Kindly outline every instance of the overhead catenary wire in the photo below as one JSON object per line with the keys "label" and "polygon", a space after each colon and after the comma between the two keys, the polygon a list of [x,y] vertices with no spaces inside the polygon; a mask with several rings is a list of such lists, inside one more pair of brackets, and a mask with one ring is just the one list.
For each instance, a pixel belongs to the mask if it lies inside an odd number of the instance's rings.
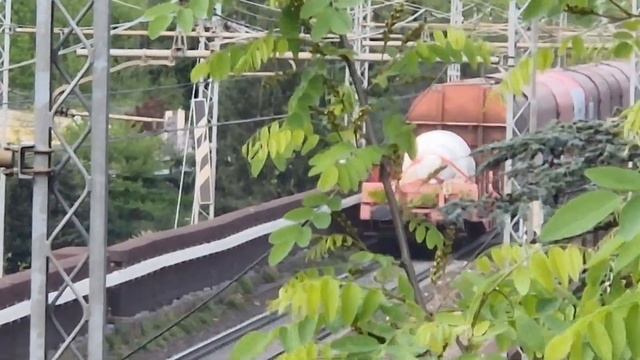
{"label": "overhead catenary wire", "polygon": [[265,259],[269,256],[269,252],[265,252],[239,273],[235,275],[232,279],[196,306],[186,313],[181,316],[169,325],[145,341],[120,359],[125,360],[130,358],[137,353],[143,350],[151,343],[165,334],[186,319],[208,304],[210,302],[220,295],[232,285],[237,282],[250,271],[261,263]]}

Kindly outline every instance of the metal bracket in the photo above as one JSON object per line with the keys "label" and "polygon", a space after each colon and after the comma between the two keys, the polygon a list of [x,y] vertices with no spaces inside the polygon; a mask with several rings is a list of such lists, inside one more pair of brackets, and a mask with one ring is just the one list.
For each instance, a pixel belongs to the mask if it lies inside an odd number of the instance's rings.
{"label": "metal bracket", "polygon": [[12,168],[4,168],[3,173],[8,176],[13,176],[17,174],[19,179],[32,179],[34,174],[46,174],[50,175],[53,174],[54,168],[37,169],[27,165],[27,154],[46,154],[50,156],[53,152],[53,149],[36,150],[34,144],[21,144],[19,145],[6,146],[4,150],[11,153],[11,164]]}

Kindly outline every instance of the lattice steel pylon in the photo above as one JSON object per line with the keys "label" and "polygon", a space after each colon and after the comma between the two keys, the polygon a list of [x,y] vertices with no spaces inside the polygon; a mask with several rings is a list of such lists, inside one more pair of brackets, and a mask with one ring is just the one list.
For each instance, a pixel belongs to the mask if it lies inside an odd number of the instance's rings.
{"label": "lattice steel pylon", "polygon": [[[519,60],[527,56],[535,59],[537,49],[538,27],[538,21],[532,21],[528,28],[522,19],[522,11],[526,8],[526,4],[519,6],[517,0],[511,0],[509,4],[508,21],[508,43],[506,65],[507,69],[513,69]],[[523,135],[530,131],[535,131],[537,127],[536,77],[535,60],[531,77],[531,84],[526,98],[518,102],[516,96],[512,95],[508,96],[506,103],[506,140]],[[517,216],[505,216],[504,222],[503,243],[510,243],[512,238],[522,243],[527,237],[526,230],[521,211]],[[512,179],[505,175],[504,184],[505,194],[509,194],[518,184]],[[521,52],[518,44],[523,39],[533,46]],[[512,165],[510,161],[505,164],[505,173],[508,173]],[[528,123],[525,115],[528,110]]]}
{"label": "lattice steel pylon", "polygon": [[[357,57],[363,54],[367,54],[371,51],[367,42],[371,34],[371,28],[373,13],[372,0],[365,0],[357,5],[353,10],[353,42],[352,46]],[[370,66],[368,61],[355,61],[355,67],[358,75],[362,82],[362,86],[367,88],[369,84],[369,68]],[[354,86],[350,73],[345,66],[345,84]],[[357,116],[360,109],[356,108],[353,116]],[[364,137],[361,141],[360,145],[364,145]],[[367,131],[363,123],[363,131]],[[348,117],[345,117],[345,122],[348,122]]]}
{"label": "lattice steel pylon", "polygon": [[[451,0],[450,19],[450,24],[453,26],[458,26],[462,25],[464,20],[463,13],[463,0]],[[461,68],[460,64],[450,64],[447,69],[447,82],[453,82],[461,80]]]}
{"label": "lattice steel pylon", "polygon": [[[208,219],[212,219],[215,215],[215,201],[217,154],[217,129],[219,113],[219,82],[208,78],[196,85],[192,98],[190,119],[193,118],[193,122],[196,163],[196,170],[193,208],[191,219],[192,224],[199,222],[201,215]],[[218,41],[214,39],[213,45],[206,42],[206,38],[200,37],[199,50],[219,50]],[[214,31],[218,32],[219,19],[215,14],[211,25]],[[216,15],[221,13],[221,5],[217,4],[215,10]]]}
{"label": "lattice steel pylon", "polygon": [[[0,63],[4,69],[2,73],[2,83],[0,89],[2,93],[2,103],[0,117],[0,149],[6,145],[7,141],[7,133],[9,125],[9,113],[8,109],[9,103],[9,74],[10,58],[11,36],[13,27],[11,24],[12,0],[3,0],[0,4],[0,18],[3,43],[0,49]],[[6,176],[0,172],[0,277],[4,276],[5,238],[5,217],[6,211],[5,207],[6,201]]]}
{"label": "lattice steel pylon", "polygon": [[[19,169],[20,175],[33,177],[33,211],[32,236],[30,360],[39,360],[47,358],[46,345],[52,334],[48,334],[46,321],[50,320],[62,340],[53,351],[52,359],[57,359],[70,350],[78,359],[84,359],[84,354],[73,342],[83,328],[88,327],[88,359],[94,360],[103,359],[105,354],[104,335],[106,312],[106,239],[108,179],[107,166],[108,107],[110,31],[111,0],[87,0],[77,13],[72,15],[60,0],[37,0],[35,95],[35,117],[34,146],[26,147],[24,151],[33,153],[33,169]],[[75,269],[67,273],[53,253],[53,249],[62,229],[68,225],[73,226],[79,235],[87,242],[88,252]],[[90,113],[91,123],[76,142],[71,144],[66,140],[61,126],[55,116],[72,96]],[[80,307],[82,315],[77,323],[71,326],[62,325],[54,311],[56,302],[67,290],[76,296],[75,303]],[[59,58],[60,46],[76,40],[89,50],[89,55],[78,71],[70,72]],[[58,175],[70,171],[71,166],[77,171],[84,182],[84,189],[71,202],[66,199]],[[89,294],[88,301],[81,297],[73,278],[89,262]],[[64,217],[49,230],[49,189],[58,203],[66,211]],[[90,135],[91,167],[90,172],[86,169],[76,153],[80,145],[84,143]],[[90,202],[89,233],[78,219],[78,209],[88,198]],[[80,80],[91,71],[93,78],[91,99],[87,99],[78,86]],[[50,265],[64,281],[53,293],[49,294],[48,272]],[[88,40],[79,27],[80,22],[87,17],[93,17],[94,38]],[[65,23],[66,29],[56,42],[52,31],[54,18]],[[68,83],[68,88],[56,98],[52,98],[53,83]],[[52,136],[62,148],[62,157],[56,161],[52,155]]]}

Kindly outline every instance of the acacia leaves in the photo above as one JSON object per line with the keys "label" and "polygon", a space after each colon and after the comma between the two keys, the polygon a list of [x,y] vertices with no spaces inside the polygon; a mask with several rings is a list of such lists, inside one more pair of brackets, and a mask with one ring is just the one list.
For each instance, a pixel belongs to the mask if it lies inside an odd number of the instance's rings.
{"label": "acacia leaves", "polygon": [[163,31],[167,30],[175,18],[179,30],[185,33],[191,32],[195,21],[206,17],[208,12],[209,4],[209,0],[190,0],[185,6],[179,5],[174,1],[159,4],[152,7],[145,11],[144,17],[149,20],[148,34],[151,39],[157,39]]}
{"label": "acacia leaves", "polygon": [[401,55],[396,56],[388,66],[373,79],[373,83],[383,88],[387,87],[390,79],[398,78],[401,79],[411,79],[420,74],[420,64],[432,64],[437,62],[452,63],[468,63],[475,68],[479,63],[490,64],[493,51],[489,44],[483,41],[470,38],[465,33],[458,29],[450,28],[447,32],[446,36],[440,31],[434,32],[434,37],[437,41],[432,42],[416,41],[414,46],[405,50]]}
{"label": "acacia leaves", "polygon": [[545,224],[541,236],[541,240],[547,242],[559,240],[579,235],[590,230],[608,217],[614,212],[622,208],[619,222],[620,226],[618,235],[628,240],[634,238],[640,231],[640,227],[637,223],[637,217],[640,213],[640,202],[635,196],[622,207],[624,200],[623,196],[615,192],[631,192],[640,190],[640,174],[635,170],[606,166],[587,170],[585,174],[593,183],[604,189],[587,192],[571,200],[556,212],[550,220]]}
{"label": "acacia leaves", "polygon": [[344,6],[346,2],[336,2],[333,4],[328,0],[306,0],[300,9],[299,15],[300,19],[309,21],[311,25],[311,36],[312,40],[317,42],[327,35],[331,32],[338,35],[345,35],[353,28],[352,18],[348,11],[348,6]]}
{"label": "acacia leaves", "polygon": [[553,337],[546,346],[544,353],[546,359],[557,360],[564,359],[571,351],[571,359],[576,358],[575,354],[584,354],[592,349],[598,359],[618,359],[637,358],[638,354],[637,340],[639,319],[637,289],[621,296],[611,303],[598,308],[580,317],[570,326]]}
{"label": "acacia leaves", "polygon": [[[331,212],[340,210],[342,205],[339,197],[335,196],[330,196],[321,193],[317,194],[312,194],[303,200],[303,206],[289,211],[283,216],[284,219],[293,222],[294,224],[281,228],[271,233],[269,237],[269,241],[273,246],[270,253],[269,260],[269,265],[274,266],[280,263],[291,251],[295,245],[301,248],[306,248],[310,246],[313,236],[312,225],[315,229],[322,230],[327,229],[331,224]],[[320,237],[319,243],[314,246],[308,255],[308,258],[317,259],[323,258],[330,252],[338,248],[351,245],[353,239],[345,235],[336,234],[332,234],[328,236]]]}
{"label": "acacia leaves", "polygon": [[615,193],[607,190],[595,190],[581,195],[573,199],[557,211],[553,216],[545,225],[540,236],[541,240],[545,242],[555,241],[579,235],[590,230],[609,216],[612,212],[620,207],[622,203],[622,197]]}
{"label": "acacia leaves", "polygon": [[265,333],[256,331],[252,331],[241,338],[235,346],[231,355],[231,360],[252,360],[257,358],[266,350],[269,345],[276,337],[276,332]]}
{"label": "acacia leaves", "polygon": [[357,190],[361,182],[366,179],[369,175],[373,166],[380,164],[384,152],[379,146],[368,146],[363,148],[359,148],[354,144],[350,142],[339,142],[320,152],[310,159],[309,164],[311,168],[309,172],[309,176],[315,176],[320,175],[318,182],[318,188],[322,191],[327,191],[336,188],[345,193],[351,191]]}
{"label": "acacia leaves", "polygon": [[268,34],[264,36],[245,43],[235,44],[215,52],[210,55],[206,60],[201,62],[192,69],[191,74],[191,81],[196,82],[208,77],[218,81],[225,79],[233,74],[240,74],[259,70],[264,64],[277,55],[282,55],[290,50],[286,39],[272,34]]}

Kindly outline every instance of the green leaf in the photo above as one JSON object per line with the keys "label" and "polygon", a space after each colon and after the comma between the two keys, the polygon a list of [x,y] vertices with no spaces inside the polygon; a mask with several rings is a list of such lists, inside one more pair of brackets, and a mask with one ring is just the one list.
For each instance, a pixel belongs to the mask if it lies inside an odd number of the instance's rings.
{"label": "green leaf", "polygon": [[292,242],[284,242],[276,244],[272,247],[270,252],[268,261],[270,266],[274,266],[278,264],[289,254],[293,247],[294,243]]}
{"label": "green leaf", "polygon": [[618,58],[627,59],[633,54],[634,48],[632,44],[626,41],[622,41],[617,43],[615,47],[613,49],[613,53],[614,57]]}
{"label": "green leaf", "polygon": [[342,11],[334,9],[331,17],[330,18],[330,30],[339,35],[345,35],[351,31],[353,27],[352,18],[347,11],[343,10]]}
{"label": "green leaf", "polygon": [[230,358],[232,360],[250,360],[255,359],[265,351],[270,343],[273,341],[275,333],[271,332],[266,334],[264,332],[252,331],[240,339],[235,345]]}
{"label": "green leaf", "polygon": [[640,20],[629,20],[631,21],[626,21],[622,23],[622,27],[630,31],[635,32],[639,30],[640,30]]}
{"label": "green leaf", "polygon": [[418,243],[422,243],[424,241],[427,231],[427,230],[426,226],[423,226],[421,225],[417,227],[417,229],[415,233],[416,239]]}
{"label": "green leaf", "polygon": [[575,246],[569,246],[565,252],[567,257],[566,260],[569,264],[569,269],[570,269],[569,273],[572,280],[578,281],[584,266],[584,261],[583,256],[579,249]]}
{"label": "green leaf", "polygon": [[319,14],[327,8],[330,4],[330,0],[306,0],[300,11],[300,17],[304,19],[309,19],[307,18],[313,17]]}
{"label": "green leaf", "polygon": [[309,245],[312,238],[312,231],[310,227],[305,225],[302,229],[300,236],[296,241],[299,247],[304,248],[308,246]]}
{"label": "green leaf", "polygon": [[[298,10],[294,8],[294,5],[290,3],[282,9],[282,13],[279,24],[282,35],[286,38],[293,39],[297,39],[299,35],[301,24]],[[289,47],[291,47],[291,43],[289,43]]]}
{"label": "green leaf", "polygon": [[170,15],[161,15],[154,18],[150,22],[148,28],[148,34],[151,40],[158,38],[162,32],[166,30],[172,22],[174,16]]}
{"label": "green leaf", "polygon": [[640,256],[640,236],[637,236],[632,240],[624,243],[618,251],[617,250],[618,255],[613,265],[615,273],[619,272]]}
{"label": "green leaf", "polygon": [[190,0],[189,6],[193,11],[195,17],[199,19],[206,18],[209,6],[209,0]]}
{"label": "green leaf", "polygon": [[[605,324],[605,327],[611,339],[613,348],[613,359],[621,359],[623,354],[626,349],[626,345],[627,341],[625,323],[623,318],[619,312],[615,311],[608,314]],[[638,339],[628,339],[632,341],[636,341]]]}
{"label": "green leaf", "polygon": [[523,296],[527,294],[529,290],[530,284],[531,279],[528,271],[523,267],[519,267],[514,270],[512,275],[513,281],[517,291]]}
{"label": "green leaf", "polygon": [[344,324],[348,325],[352,324],[354,320],[362,302],[363,298],[363,291],[357,284],[353,283],[348,283],[342,288],[341,297],[341,318]]}
{"label": "green leaf", "polygon": [[338,168],[334,165],[325,170],[321,175],[318,182],[318,189],[325,192],[331,190],[337,183],[339,175]]}
{"label": "green leaf", "polygon": [[618,30],[620,31],[616,31],[613,35],[614,38],[618,40],[632,40],[634,39],[634,35],[631,32],[623,30]]}
{"label": "green leaf", "polygon": [[284,215],[284,219],[294,222],[303,222],[308,220],[313,217],[315,212],[313,209],[306,207],[297,208],[292,210],[288,212]]}
{"label": "green leaf", "polygon": [[542,16],[546,15],[550,8],[553,2],[546,0],[532,0],[528,2],[527,7],[523,10],[522,14],[523,20],[528,21],[533,20]]}
{"label": "green leaf", "polygon": [[612,254],[626,241],[623,238],[615,236],[617,237],[610,238],[600,242],[598,250],[590,257],[586,267],[592,267],[596,264],[603,262],[607,262]]}
{"label": "green leaf", "polygon": [[329,199],[327,195],[323,193],[317,193],[309,195],[303,199],[303,204],[304,206],[313,208],[318,207],[324,205],[328,202]]}
{"label": "green leaf", "polygon": [[350,262],[361,263],[366,263],[372,260],[374,260],[373,259],[375,255],[374,254],[367,251],[360,251],[350,256],[349,260]]}
{"label": "green leaf", "polygon": [[313,134],[315,135],[308,136],[306,141],[301,151],[301,155],[305,155],[316,147],[320,139],[319,135]]}
{"label": "green leaf", "polygon": [[331,28],[331,19],[333,16],[334,11],[330,8],[327,8],[317,16],[315,22],[312,27],[311,33],[311,37],[313,41],[318,42],[326,35],[328,34]]}
{"label": "green leaf", "polygon": [[556,277],[560,279],[560,281],[565,288],[568,288],[569,282],[570,265],[568,262],[564,251],[558,247],[554,247],[549,250],[548,254],[549,262],[554,273]]}
{"label": "green leaf", "polygon": [[302,231],[302,227],[298,224],[287,226],[277,230],[271,233],[269,237],[269,242],[274,245],[282,243],[295,243],[296,240],[300,235]]}
{"label": "green leaf", "polygon": [[331,222],[331,217],[330,213],[324,212],[316,212],[311,220],[314,225],[317,229],[326,229],[330,226]]}
{"label": "green leaf", "polygon": [[369,290],[364,298],[362,307],[360,312],[358,316],[358,321],[366,321],[377,311],[383,300],[384,296],[378,288],[373,290]]}
{"label": "green leaf", "polygon": [[290,352],[300,346],[300,339],[298,329],[298,327],[294,325],[279,328],[279,335],[280,341],[285,351]]}
{"label": "green leaf", "polygon": [[542,352],[545,347],[545,340],[543,336],[543,328],[536,322],[528,316],[523,313],[521,313],[516,317],[515,322],[518,339],[525,347],[525,350],[530,351]]}
{"label": "green leaf", "polygon": [[557,211],[545,225],[541,234],[541,241],[546,242],[555,241],[579,235],[591,229],[603,220],[621,205],[622,198],[615,193],[605,190],[597,190],[585,193],[571,200]]}
{"label": "green leaf", "polygon": [[464,31],[454,28],[449,28],[447,32],[447,36],[451,45],[454,50],[460,51],[464,49],[466,38]]}
{"label": "green leaf", "polygon": [[183,8],[178,11],[176,19],[179,30],[180,28],[184,33],[188,33],[192,31],[194,23],[193,12],[190,8]]}
{"label": "green leaf", "polygon": [[190,77],[191,82],[195,83],[209,76],[209,63],[206,61],[201,61],[203,62],[199,62],[196,66],[195,65],[191,72]]}
{"label": "green leaf", "polygon": [[144,14],[144,18],[152,20],[159,16],[169,15],[174,13],[180,10],[180,6],[173,2],[165,2],[152,7],[146,10]]}
{"label": "green leaf", "polygon": [[342,199],[338,196],[333,196],[327,201],[327,205],[331,211],[337,211],[341,210],[342,206]]}
{"label": "green leaf", "polygon": [[619,225],[616,235],[625,239],[625,240],[629,240],[633,239],[640,234],[640,195],[634,195],[624,206],[620,214]]}
{"label": "green leaf", "polygon": [[410,302],[414,301],[415,297],[414,290],[406,274],[403,273],[398,276],[398,288],[400,292],[406,300]]}
{"label": "green leaf", "polygon": [[298,325],[298,329],[299,339],[302,346],[313,340],[316,329],[317,323],[317,318],[311,317],[307,317],[299,323]]}
{"label": "green leaf", "polygon": [[531,260],[531,271],[533,276],[535,280],[545,287],[549,291],[553,291],[554,287],[554,280],[549,262],[546,256],[541,252],[537,252],[532,255]]}
{"label": "green leaf", "polygon": [[573,334],[569,332],[566,332],[562,334],[553,338],[546,346],[544,353],[544,360],[561,360],[566,358],[570,351],[574,340]]}
{"label": "green leaf", "polygon": [[[230,53],[227,51],[222,51],[214,54],[209,64],[209,68],[211,76],[214,80],[223,80],[230,73],[231,69],[231,64]],[[272,139],[276,140],[272,136],[271,140]]]}
{"label": "green leaf", "polygon": [[434,226],[431,226],[426,236],[426,244],[429,249],[433,249],[438,246],[442,246],[444,243],[444,237],[440,231]]}
{"label": "green leaf", "polygon": [[340,293],[339,284],[335,279],[328,277],[324,277],[321,282],[321,295],[323,303],[324,308],[324,312],[327,317],[328,322],[330,323],[334,321],[337,315],[340,297]]}
{"label": "green leaf", "polygon": [[640,173],[634,170],[610,166],[605,166],[603,167],[598,167],[589,169],[585,171],[585,174],[592,182],[601,187],[621,191],[636,191],[640,190]]}
{"label": "green leaf", "polygon": [[640,338],[640,305],[634,304],[629,310],[625,318],[626,331],[627,339],[632,339],[628,343],[629,348],[631,352],[633,358],[637,359],[640,358],[640,341],[636,341]]}
{"label": "green leaf", "polygon": [[334,341],[331,345],[332,348],[337,351],[350,354],[359,353],[365,353],[374,351],[378,349],[381,345],[373,338],[368,336],[362,335],[350,335],[352,336],[347,336]]}
{"label": "green leaf", "polygon": [[612,356],[613,346],[610,338],[605,327],[597,319],[592,321],[588,327],[587,336],[590,343],[593,349],[600,359],[605,360],[612,360]]}

